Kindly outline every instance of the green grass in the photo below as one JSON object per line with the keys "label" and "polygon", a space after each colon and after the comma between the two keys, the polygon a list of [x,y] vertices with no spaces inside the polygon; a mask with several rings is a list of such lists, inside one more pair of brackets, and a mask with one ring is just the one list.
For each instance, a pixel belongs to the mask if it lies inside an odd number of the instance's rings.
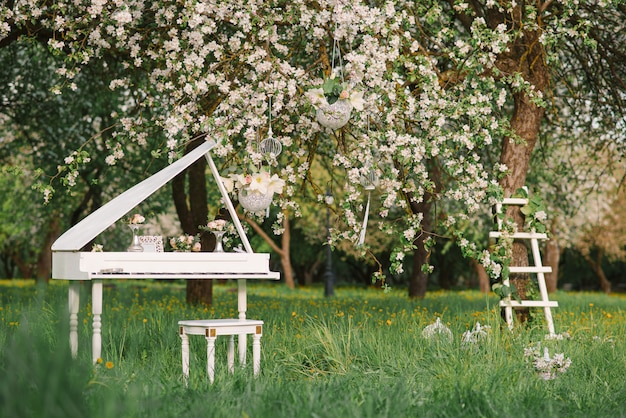
{"label": "green grass", "polygon": [[[377,289],[337,289],[335,298],[323,298],[320,287],[291,291],[278,284],[249,283],[248,317],[265,320],[261,375],[253,379],[250,364],[230,375],[225,370],[226,341],[218,340],[216,380],[211,386],[206,376],[206,340],[191,336],[191,374],[188,388],[182,383],[177,320],[237,316],[235,284],[216,284],[212,308],[186,306],[184,283],[117,282],[105,288],[102,364],[91,365],[89,302],[89,283],[82,285],[78,359],[71,359],[68,345],[67,282],[56,282],[42,288],[25,281],[0,281],[0,417],[453,417],[626,417],[626,297],[589,293],[558,293],[552,296],[561,306],[553,311],[557,333],[568,332],[572,338],[545,342],[546,328],[539,310],[530,325],[510,331],[502,326],[496,298],[475,292],[429,292],[424,300],[410,301],[400,289],[384,294]],[[552,353],[563,353],[573,361],[570,368],[554,380],[542,380],[524,356],[524,348],[540,344]],[[421,331],[438,317],[453,331],[453,341],[424,339]],[[477,345],[463,346],[460,337],[477,322],[491,327],[486,340]]]}

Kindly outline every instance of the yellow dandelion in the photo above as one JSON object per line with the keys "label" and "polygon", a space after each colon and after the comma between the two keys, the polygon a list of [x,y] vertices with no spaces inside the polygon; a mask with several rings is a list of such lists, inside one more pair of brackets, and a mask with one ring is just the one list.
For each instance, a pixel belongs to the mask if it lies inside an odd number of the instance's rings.
{"label": "yellow dandelion", "polygon": [[114,366],[113,362],[109,361],[108,360],[105,364],[105,367],[108,369],[112,369]]}
{"label": "yellow dandelion", "polygon": [[101,364],[103,362],[102,358],[98,357],[100,358],[97,358],[96,362],[97,364]]}
{"label": "yellow dandelion", "polygon": [[386,323],[389,327],[392,323],[393,322],[389,319],[387,319]]}
{"label": "yellow dandelion", "polygon": [[589,303],[589,307],[593,307],[595,305],[593,303]]}
{"label": "yellow dandelion", "polygon": [[145,318],[144,317],[143,322],[144,324],[148,322],[149,321]]}

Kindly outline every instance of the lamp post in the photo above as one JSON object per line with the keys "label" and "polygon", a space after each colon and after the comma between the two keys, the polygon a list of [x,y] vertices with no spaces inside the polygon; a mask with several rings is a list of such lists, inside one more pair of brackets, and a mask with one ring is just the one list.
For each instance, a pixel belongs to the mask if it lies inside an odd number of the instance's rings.
{"label": "lamp post", "polygon": [[326,219],[327,241],[327,255],[326,264],[325,279],[324,296],[329,297],[334,295],[334,283],[335,279],[333,270],[332,269],[332,251],[331,247],[330,222],[330,210],[329,206],[333,203],[334,200],[329,188],[326,194]]}

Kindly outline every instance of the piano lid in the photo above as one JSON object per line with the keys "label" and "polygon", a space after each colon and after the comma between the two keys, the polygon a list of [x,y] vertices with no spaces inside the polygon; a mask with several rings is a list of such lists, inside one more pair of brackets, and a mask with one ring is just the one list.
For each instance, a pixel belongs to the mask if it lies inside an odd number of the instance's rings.
{"label": "piano lid", "polygon": [[[205,155],[217,144],[213,141],[207,141],[165,168],[127,190],[86,217],[67,231],[56,240],[51,247],[52,251],[80,251],[83,247],[136,206],[200,158]],[[216,177],[215,181],[220,180]]]}

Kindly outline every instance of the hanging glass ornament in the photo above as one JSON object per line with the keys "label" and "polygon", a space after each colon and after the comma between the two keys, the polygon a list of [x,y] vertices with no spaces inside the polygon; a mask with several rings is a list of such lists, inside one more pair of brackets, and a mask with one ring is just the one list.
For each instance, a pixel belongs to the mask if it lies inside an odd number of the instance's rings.
{"label": "hanging glass ornament", "polygon": [[260,142],[259,147],[259,152],[263,154],[264,158],[269,162],[276,159],[280,155],[282,151],[282,146],[281,142],[274,138],[272,128],[272,101],[270,95],[269,100],[269,106],[268,113],[269,127],[267,136],[264,140]]}
{"label": "hanging glass ornament", "polygon": [[363,222],[359,238],[358,245],[362,245],[364,244],[368,220],[369,215],[371,195],[371,191],[375,189],[377,185],[378,181],[378,176],[376,172],[375,168],[370,166],[370,167],[367,173],[361,177],[360,181],[363,187],[368,193],[366,207],[365,209]]}
{"label": "hanging glass ornament", "polygon": [[263,140],[259,145],[259,150],[263,155],[268,162],[278,157],[282,151],[282,144],[278,140],[274,138],[271,126],[268,132],[268,137]]}

